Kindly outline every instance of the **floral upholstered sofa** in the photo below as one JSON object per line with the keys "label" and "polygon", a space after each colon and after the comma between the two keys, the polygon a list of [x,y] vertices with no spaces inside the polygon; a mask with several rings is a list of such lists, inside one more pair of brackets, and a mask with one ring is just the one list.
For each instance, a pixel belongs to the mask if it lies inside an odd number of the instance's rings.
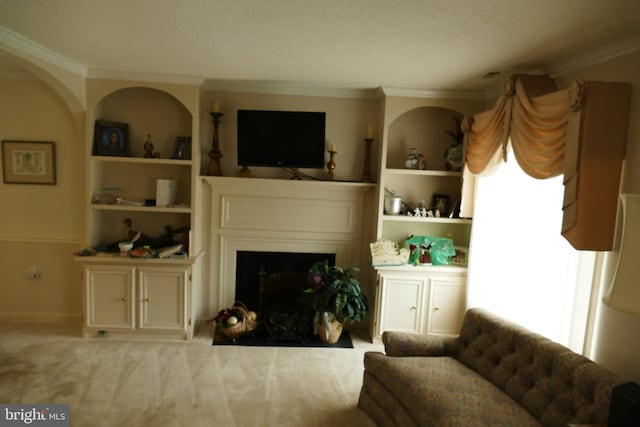
{"label": "floral upholstered sofa", "polygon": [[482,309],[468,309],[458,337],[441,337],[394,332],[384,332],[383,339],[386,354],[368,351],[364,358],[364,377],[358,405],[378,426],[489,427],[564,427],[570,424],[606,424],[612,388],[623,383],[621,379],[590,360],[558,344]]}

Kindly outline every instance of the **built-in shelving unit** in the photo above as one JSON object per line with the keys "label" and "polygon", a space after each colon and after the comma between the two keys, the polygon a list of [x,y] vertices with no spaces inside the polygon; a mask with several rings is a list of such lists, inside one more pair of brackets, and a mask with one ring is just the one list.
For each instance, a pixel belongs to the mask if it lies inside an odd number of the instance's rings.
{"label": "built-in shelving unit", "polygon": [[[445,151],[457,143],[455,136],[457,123],[454,117],[459,119],[464,114],[470,114],[480,107],[477,101],[453,100],[415,99],[387,97],[385,101],[384,131],[381,152],[381,160],[376,238],[396,241],[401,248],[405,240],[411,236],[450,237],[456,247],[468,248],[471,233],[472,219],[456,217],[455,206],[461,199],[462,175],[461,170],[449,170],[445,162]],[[467,268],[463,265],[427,266],[402,265],[398,266],[378,266],[375,309],[371,335],[379,338],[384,331],[389,330],[446,335],[455,334],[459,327],[466,305],[466,280]],[[410,216],[404,210],[398,215],[384,212],[384,199],[392,193],[402,198],[406,205],[432,207],[435,195],[448,197],[447,213],[439,217]],[[422,154],[427,167],[423,170],[406,168],[406,161],[411,148]]]}
{"label": "built-in shelving unit", "polygon": [[[382,152],[382,164],[380,176],[380,213],[377,231],[378,238],[388,239],[401,243],[412,235],[451,237],[456,246],[468,246],[472,220],[464,218],[450,217],[448,213],[453,210],[461,198],[461,188],[462,174],[461,170],[447,170],[445,163],[445,151],[457,142],[449,133],[456,131],[456,119],[462,115],[459,111],[439,106],[419,106],[400,113],[391,121],[386,124]],[[421,205],[431,207],[434,195],[442,195],[448,198],[447,214],[440,217],[421,217],[411,216],[403,212],[399,215],[384,214],[384,198],[389,195],[389,191],[401,197],[410,206]],[[426,162],[426,169],[422,170],[405,168],[405,162],[411,147],[423,155]]]}
{"label": "built-in shelving unit", "polygon": [[[122,240],[126,240],[126,227],[123,223],[125,218],[131,218],[134,229],[151,238],[156,238],[166,233],[166,228],[191,228],[194,223],[195,186],[198,169],[198,149],[191,149],[192,157],[188,159],[176,159],[170,158],[177,136],[192,136],[192,146],[197,148],[197,93],[194,89],[192,96],[184,97],[183,88],[172,85],[151,85],[143,87],[129,82],[101,81],[92,82],[89,89],[95,89],[95,104],[87,117],[88,175],[88,187],[87,246],[100,247]],[[93,155],[93,136],[94,124],[96,120],[128,124],[130,152],[128,156]],[[156,183],[158,179],[168,179],[177,181],[176,205],[156,207],[151,201],[156,198]],[[106,203],[96,202],[96,194],[110,193],[122,199],[121,204],[110,201]],[[158,156],[153,158],[144,157],[144,143],[149,135]],[[191,241],[185,250],[191,257],[197,252]]]}
{"label": "built-in shelving unit", "polygon": [[[159,337],[192,338],[199,304],[192,280],[193,269],[202,254],[195,236],[197,206],[196,199],[199,170],[198,134],[199,130],[199,95],[197,87],[157,83],[146,83],[110,80],[89,80],[87,86],[88,111],[86,126],[87,131],[86,246],[103,250],[96,256],[80,256],[75,259],[84,264],[85,300],[84,332],[85,336],[128,335],[146,335]],[[134,229],[150,242],[157,242],[171,230],[179,230],[189,235],[188,243],[183,246],[184,255],[178,258],[135,258],[110,252],[118,241],[128,240],[128,229],[124,219],[131,219]],[[130,152],[125,156],[94,155],[94,124],[97,120],[128,125]],[[155,206],[157,182],[161,179],[177,181],[176,202],[168,206]],[[191,137],[191,157],[187,159],[172,159],[172,153],[177,137]],[[156,157],[144,157],[144,144],[150,137]]]}

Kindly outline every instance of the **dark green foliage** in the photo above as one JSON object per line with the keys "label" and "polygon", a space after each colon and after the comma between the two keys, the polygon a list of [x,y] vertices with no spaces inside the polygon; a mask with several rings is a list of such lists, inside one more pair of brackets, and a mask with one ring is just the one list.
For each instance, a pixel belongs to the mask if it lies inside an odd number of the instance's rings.
{"label": "dark green foliage", "polygon": [[363,320],[368,310],[368,302],[366,296],[362,293],[361,284],[353,275],[360,270],[356,268],[345,270],[338,266],[329,266],[327,261],[315,262],[309,271],[308,276],[309,287],[305,292],[313,297],[312,305],[315,311],[333,313],[339,322],[345,323]]}

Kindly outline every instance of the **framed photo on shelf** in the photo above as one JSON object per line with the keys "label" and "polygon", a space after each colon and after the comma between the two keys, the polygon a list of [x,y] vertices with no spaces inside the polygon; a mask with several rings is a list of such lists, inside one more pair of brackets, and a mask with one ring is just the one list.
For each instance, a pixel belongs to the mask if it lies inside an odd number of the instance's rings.
{"label": "framed photo on shelf", "polygon": [[56,185],[56,171],[55,142],[27,141],[22,141],[2,140],[2,158],[3,182],[9,184],[31,184],[52,185]]}
{"label": "framed photo on shelf", "polygon": [[94,135],[94,154],[106,156],[130,156],[129,137],[129,124],[103,121],[99,120],[95,122]]}
{"label": "framed photo on shelf", "polygon": [[171,157],[172,159],[191,160],[191,137],[185,136],[177,136],[172,152]]}
{"label": "framed photo on shelf", "polygon": [[435,210],[439,211],[440,217],[448,217],[449,213],[450,196],[442,194],[434,194],[432,198],[431,209],[435,209]]}

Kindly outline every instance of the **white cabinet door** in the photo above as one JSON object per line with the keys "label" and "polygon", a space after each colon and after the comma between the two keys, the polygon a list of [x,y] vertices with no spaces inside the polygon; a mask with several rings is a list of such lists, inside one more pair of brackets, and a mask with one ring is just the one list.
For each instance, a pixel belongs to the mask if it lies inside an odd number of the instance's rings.
{"label": "white cabinet door", "polygon": [[418,333],[422,333],[424,329],[424,317],[423,313],[425,289],[427,285],[425,277],[401,277],[382,275],[380,287],[380,311],[376,333],[380,336],[385,331],[398,331]]}
{"label": "white cabinet door", "polygon": [[428,309],[427,333],[437,335],[457,335],[462,322],[466,307],[466,277],[443,277],[433,276],[430,280],[430,291]]}
{"label": "white cabinet door", "polygon": [[139,303],[139,325],[140,329],[187,330],[187,309],[186,302],[188,269],[182,268],[158,267],[146,267],[138,269]]}
{"label": "white cabinet door", "polygon": [[87,266],[85,270],[85,322],[87,327],[101,328],[134,329],[134,291],[133,287],[134,267],[102,267]]}

